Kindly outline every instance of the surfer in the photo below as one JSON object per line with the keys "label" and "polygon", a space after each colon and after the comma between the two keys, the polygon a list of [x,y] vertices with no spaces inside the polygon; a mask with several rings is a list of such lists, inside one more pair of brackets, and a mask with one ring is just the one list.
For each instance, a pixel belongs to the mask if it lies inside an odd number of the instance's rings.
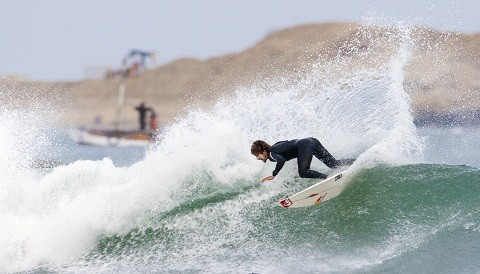
{"label": "surfer", "polygon": [[265,162],[269,160],[277,163],[272,175],[266,177],[261,180],[262,183],[266,181],[273,180],[284,165],[286,161],[297,158],[298,167],[298,171],[301,178],[319,178],[323,179],[327,178],[327,175],[310,169],[310,167],[313,155],[330,168],[334,168],[343,165],[349,165],[353,163],[354,159],[336,160],[323,146],[317,139],[310,137],[309,138],[297,139],[277,142],[272,146],[262,140],[258,140],[253,143],[251,147],[251,151],[252,155],[256,156],[256,159]]}

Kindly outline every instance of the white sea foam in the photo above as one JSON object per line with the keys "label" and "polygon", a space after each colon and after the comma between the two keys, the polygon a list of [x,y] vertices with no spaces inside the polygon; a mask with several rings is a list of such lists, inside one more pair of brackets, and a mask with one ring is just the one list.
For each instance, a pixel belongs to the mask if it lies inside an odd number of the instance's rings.
{"label": "white sea foam", "polygon": [[[416,134],[409,108],[409,100],[403,89],[404,68],[412,51],[409,29],[401,29],[392,34],[401,43],[388,62],[380,63],[376,66],[352,68],[348,58],[325,61],[305,74],[301,80],[280,79],[267,81],[257,86],[240,88],[235,95],[221,100],[210,110],[193,110],[166,130],[157,146],[152,148],[144,160],[125,168],[116,167],[109,159],[98,161],[79,161],[71,165],[58,167],[39,179],[22,161],[33,157],[30,148],[43,145],[29,139],[24,143],[18,134],[31,136],[20,130],[21,126],[14,123],[2,123],[0,131],[0,164],[6,168],[0,171],[1,186],[0,199],[0,271],[18,271],[35,269],[39,267],[55,268],[68,264],[77,271],[86,265],[98,266],[98,262],[85,260],[76,265],[75,260],[95,248],[99,237],[124,234],[136,228],[141,229],[150,224],[152,214],[160,216],[178,206],[189,202],[198,190],[215,184],[228,190],[254,186],[262,176],[270,174],[274,164],[263,165],[251,156],[249,150],[251,142],[257,139],[263,139],[271,143],[281,140],[311,136],[317,137],[336,158],[359,158],[358,167],[381,162],[400,164],[420,161],[422,145]],[[233,245],[255,232],[254,225],[244,218],[255,214],[255,205],[268,201],[282,190],[277,188],[267,192],[263,189],[253,188],[232,200],[195,210],[188,215],[169,219],[167,229],[192,231],[187,240],[196,246],[206,245],[214,240],[215,244],[205,249],[193,248],[190,254],[183,241],[171,257],[159,256],[168,260],[189,259],[184,265],[177,264],[180,270],[197,269],[195,258],[201,257],[210,263],[208,270],[221,263],[209,255],[212,249]],[[276,183],[295,180],[296,168],[293,162],[285,166]],[[210,229],[201,225],[210,221],[218,225],[214,230],[219,231],[224,225],[229,233],[210,235]],[[138,259],[138,254],[132,253],[109,260],[126,260],[125,266]],[[277,259],[261,257],[251,262],[266,266]],[[326,172],[327,168],[315,159],[311,167]],[[261,246],[248,246],[253,254],[261,254]],[[6,120],[13,115],[11,110],[4,110],[2,118]],[[362,58],[375,58],[367,50]],[[149,250],[145,256],[151,255],[162,250]],[[241,257],[245,249],[241,248],[236,256]],[[212,252],[219,257],[222,252]],[[109,263],[103,262],[107,271]],[[339,76],[338,71],[346,70]]]}

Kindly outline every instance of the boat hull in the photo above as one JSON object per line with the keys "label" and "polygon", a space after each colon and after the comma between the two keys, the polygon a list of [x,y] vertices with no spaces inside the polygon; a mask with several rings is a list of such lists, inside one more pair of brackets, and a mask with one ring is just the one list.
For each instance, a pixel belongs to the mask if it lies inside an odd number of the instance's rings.
{"label": "boat hull", "polygon": [[151,143],[152,139],[152,135],[146,132],[140,131],[114,130],[105,130],[83,129],[73,129],[69,131],[69,134],[72,138],[77,144],[87,145],[108,146],[147,146]]}

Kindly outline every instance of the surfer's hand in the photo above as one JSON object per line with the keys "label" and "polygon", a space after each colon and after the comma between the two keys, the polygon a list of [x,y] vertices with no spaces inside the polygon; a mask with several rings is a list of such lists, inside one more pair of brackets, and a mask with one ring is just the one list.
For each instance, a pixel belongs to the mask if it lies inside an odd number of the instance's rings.
{"label": "surfer's hand", "polygon": [[272,175],[270,176],[268,176],[262,179],[261,182],[264,183],[265,181],[269,181],[274,179],[276,177]]}

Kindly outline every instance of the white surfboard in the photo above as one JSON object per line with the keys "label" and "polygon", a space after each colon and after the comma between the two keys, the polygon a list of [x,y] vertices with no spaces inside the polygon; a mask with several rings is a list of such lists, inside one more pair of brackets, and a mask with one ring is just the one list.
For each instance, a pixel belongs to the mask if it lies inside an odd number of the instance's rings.
{"label": "white surfboard", "polygon": [[285,198],[279,201],[280,205],[285,208],[297,208],[310,206],[319,204],[335,197],[339,195],[346,185],[347,179],[344,172],[336,174],[301,191],[291,196]]}

